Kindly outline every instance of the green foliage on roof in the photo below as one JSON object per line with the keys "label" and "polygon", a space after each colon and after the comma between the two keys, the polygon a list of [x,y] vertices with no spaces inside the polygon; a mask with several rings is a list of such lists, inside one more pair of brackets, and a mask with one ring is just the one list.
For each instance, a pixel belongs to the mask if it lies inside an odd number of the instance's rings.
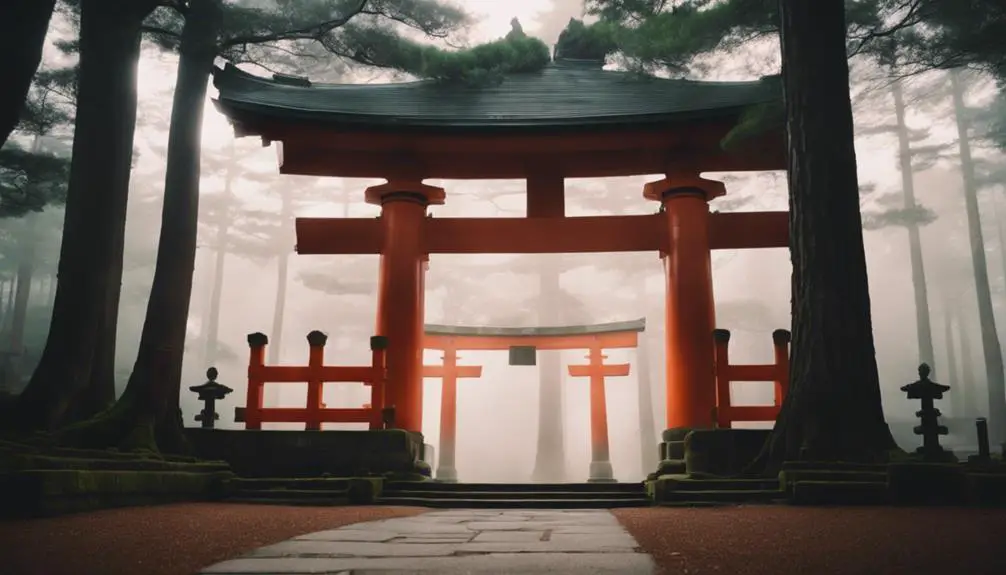
{"label": "green foliage on roof", "polygon": [[604,60],[606,56],[617,49],[614,34],[614,29],[609,25],[601,22],[587,25],[581,20],[571,18],[565,29],[560,34],[555,49],[555,58],[594,60]]}
{"label": "green foliage on roof", "polygon": [[549,49],[542,41],[525,35],[515,20],[514,29],[506,37],[470,48],[458,50],[446,50],[438,47],[408,42],[398,42],[385,54],[378,54],[378,58],[390,59],[399,62],[395,67],[421,78],[441,82],[466,86],[483,86],[497,84],[502,81],[505,75],[541,71],[550,61]]}

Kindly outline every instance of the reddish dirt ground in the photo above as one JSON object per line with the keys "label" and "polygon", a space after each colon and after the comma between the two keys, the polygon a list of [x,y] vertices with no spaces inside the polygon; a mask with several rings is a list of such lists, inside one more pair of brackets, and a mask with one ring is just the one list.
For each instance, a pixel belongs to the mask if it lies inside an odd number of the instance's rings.
{"label": "reddish dirt ground", "polygon": [[353,523],[423,513],[426,509],[394,507],[303,507],[236,504],[191,503],[160,506],[116,509],[51,518],[0,522],[0,572],[4,575],[191,575],[200,569],[259,547],[306,533],[333,528]]}
{"label": "reddish dirt ground", "polygon": [[815,575],[1006,575],[1006,510],[949,508],[842,508],[771,506],[742,506],[738,507],[621,509],[612,511],[644,549],[652,555],[665,574],[774,575],[786,574]]}
{"label": "reddish dirt ground", "polygon": [[[1006,510],[878,508],[825,508],[770,506],[623,509],[613,511],[666,574],[770,575],[958,575],[1003,575],[1006,571],[1006,553],[1002,552],[1006,526]],[[363,521],[422,513],[426,509],[383,507],[296,507],[195,503],[111,510],[46,519],[0,522],[0,574],[12,575],[191,575],[202,567],[293,536]]]}

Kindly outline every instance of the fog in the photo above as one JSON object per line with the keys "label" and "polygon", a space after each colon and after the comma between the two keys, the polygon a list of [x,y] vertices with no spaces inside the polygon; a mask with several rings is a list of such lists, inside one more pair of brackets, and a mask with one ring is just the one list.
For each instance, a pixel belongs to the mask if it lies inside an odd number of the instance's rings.
{"label": "fog", "polygon": [[[186,387],[202,383],[207,366],[217,366],[221,382],[236,390],[218,405],[219,427],[236,429],[232,409],[245,403],[246,334],[259,331],[268,334],[281,364],[300,364],[307,361],[306,333],[315,329],[329,333],[326,364],[361,365],[369,362],[368,338],[375,327],[377,256],[300,256],[294,253],[293,216],[375,217],[380,208],[363,203],[363,190],[381,180],[278,176],[276,151],[251,138],[235,140],[226,121],[210,104],[206,108],[200,237],[184,367],[182,407],[187,426],[201,407]],[[426,322],[452,325],[539,326],[539,273],[559,273],[562,295],[555,303],[564,326],[645,318],[656,435],[641,438],[637,379],[640,368],[635,350],[607,350],[608,363],[632,363],[631,375],[606,380],[611,461],[619,481],[639,480],[645,476],[641,444],[654,451],[664,423],[663,274],[657,253],[514,256],[432,256],[427,281]],[[509,366],[506,352],[460,352],[459,365],[483,365],[483,377],[458,381],[457,468],[461,481],[528,481],[536,461],[539,367]],[[140,118],[127,228],[126,267],[120,316],[118,357],[121,389],[133,364],[152,274],[163,186],[167,121],[176,61],[147,48],[140,66]],[[943,318],[947,301],[957,300],[971,344],[968,356],[956,349],[958,366],[968,364],[973,372],[977,415],[988,411],[961,180],[957,159],[951,154],[915,175],[916,198],[938,216],[921,230],[932,317],[936,380],[957,387],[956,375],[948,377]],[[897,389],[917,378],[918,351],[906,228],[893,226],[865,232],[876,347],[886,414],[891,422],[909,422],[918,406]],[[713,252],[717,326],[732,331],[731,354],[734,363],[769,363],[772,359],[771,331],[789,327],[790,266],[786,249]],[[900,189],[896,140],[892,134],[867,134],[870,127],[893,122],[893,106],[883,97],[856,107],[860,180],[876,189],[862,199],[864,214],[881,210]],[[515,217],[523,214],[524,181],[428,181],[446,190],[447,204],[430,209],[435,216]],[[566,180],[568,216],[652,213],[658,207],[642,198],[642,185],[662,175],[597,180]],[[470,34],[474,41],[504,34],[515,12],[528,32],[552,43],[570,16],[579,16],[580,2],[560,1],[550,10],[545,2],[465,2],[489,17]],[[563,374],[561,418],[567,480],[585,480],[590,459],[588,381]],[[785,210],[787,206],[785,173],[717,173],[704,176],[726,181],[728,195],[711,203],[713,211]],[[980,195],[991,285],[998,321],[1004,320],[1004,276],[1001,233],[1004,185],[988,185]],[[944,102],[908,116],[912,127],[932,127],[931,142],[953,143],[956,136]],[[428,444],[439,447],[440,382],[425,380],[423,430]],[[40,351],[49,317],[43,276],[32,300],[28,348]],[[363,384],[326,384],[324,400],[329,407],[359,407],[370,398]],[[306,384],[267,384],[267,403],[299,407],[306,399]],[[735,384],[735,405],[771,402],[771,383]],[[954,424],[946,445],[972,446],[973,426]],[[753,77],[727,59],[708,79]],[[226,238],[219,306],[214,306],[213,295],[221,238]],[[45,242],[50,259],[57,253],[60,212],[50,209],[52,237]],[[946,416],[970,416],[952,392],[940,407]],[[562,365],[584,362],[585,350],[562,351]],[[896,437],[906,449],[918,445],[909,428]],[[992,162],[1004,162],[999,152],[978,148],[975,154]],[[923,77],[909,83],[918,98],[932,78]],[[978,79],[968,98],[977,104],[984,95]],[[290,267],[285,282],[277,274],[285,253]],[[325,429],[360,429],[362,424],[328,424]],[[275,306],[282,305],[282,329],[275,331]],[[439,364],[439,352],[426,351],[426,364]],[[227,157],[235,155],[227,195]],[[217,323],[216,349],[206,341]],[[286,297],[277,302],[278,283],[285,283]],[[298,428],[294,425],[267,424],[263,428]]]}

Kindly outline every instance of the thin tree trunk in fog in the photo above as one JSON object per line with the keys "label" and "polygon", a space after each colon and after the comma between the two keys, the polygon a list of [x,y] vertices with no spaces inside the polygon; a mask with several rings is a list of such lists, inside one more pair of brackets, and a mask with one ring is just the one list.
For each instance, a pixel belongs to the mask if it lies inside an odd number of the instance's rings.
{"label": "thin tree trunk in fog", "polygon": [[[652,395],[652,384],[649,347],[650,347],[650,337],[648,332],[644,331],[639,334],[636,360],[640,442],[642,474],[645,476],[657,470],[659,464],[658,457],[658,442],[654,419]],[[639,301],[645,301],[645,290],[641,289]]]}
{"label": "thin tree trunk in fog", "polygon": [[1004,228],[1002,219],[999,210],[999,200],[998,196],[993,196],[993,206],[997,232],[997,238],[1001,263],[1001,269],[1003,274],[1004,286],[1004,290],[1006,290],[1006,234],[1004,234]]}
{"label": "thin tree trunk in fog", "polygon": [[[271,340],[268,349],[268,363],[275,365],[281,362],[282,335],[288,278],[289,259],[290,253],[289,249],[285,249],[279,253],[277,260],[277,282],[271,331],[270,336]],[[287,193],[282,194],[281,222],[287,222],[292,220],[293,207],[292,201]],[[266,397],[267,405],[278,405],[281,386],[266,386]]]}
{"label": "thin tree trunk in fog", "polygon": [[53,307],[56,293],[57,289],[57,277],[55,273],[51,273],[49,277],[48,295],[47,293],[48,301],[47,305],[51,312]]}
{"label": "thin tree trunk in fog", "polygon": [[962,175],[976,293],[989,404],[989,434],[993,444],[1006,443],[1006,377],[1001,349],[996,327],[990,289],[975,177],[969,139],[970,125],[964,101],[964,90],[958,70],[952,70],[950,74],[958,135]]}
{"label": "thin tree trunk in fog", "polygon": [[[907,225],[916,317],[919,363],[928,363],[935,373],[935,360],[925,271],[921,245],[919,226],[916,222],[910,220]],[[899,159],[904,199],[904,206],[906,210],[916,209],[917,205],[915,198],[912,159],[908,130],[905,118],[906,112],[901,81],[897,79],[892,85],[892,93],[894,98],[899,146]]]}
{"label": "thin tree trunk in fog", "polygon": [[6,302],[4,305],[4,319],[2,328],[0,332],[6,333],[10,330],[11,320],[13,314],[14,300],[14,296],[17,288],[18,280],[15,270],[15,275],[8,281],[8,290],[6,294]]}
{"label": "thin tree trunk in fog", "polygon": [[204,365],[213,366],[217,360],[218,351],[219,329],[223,283],[225,275],[225,262],[227,254],[229,229],[232,212],[230,203],[233,199],[232,187],[236,157],[235,147],[232,142],[230,150],[230,156],[225,173],[224,190],[224,202],[226,213],[220,216],[216,232],[215,244],[215,260],[205,340],[204,357]]}
{"label": "thin tree trunk in fog", "polygon": [[958,372],[953,325],[953,312],[948,301],[944,301],[944,342],[947,359],[947,374],[944,379],[944,384],[952,386],[951,390],[946,396],[955,416],[960,417],[966,415],[964,407],[966,406],[965,397],[965,390]]}
{"label": "thin tree trunk in fog", "polygon": [[785,105],[787,118],[790,233],[790,249],[793,268],[791,384],[770,438],[752,468],[775,474],[784,461],[805,459],[858,461],[885,459],[896,446],[883,413],[873,336],[870,300],[861,220],[846,46],[845,3],[841,0],[780,0],[780,31]]}
{"label": "thin tree trunk in fog", "polygon": [[6,296],[9,283],[6,278],[0,278],[0,334],[4,333],[4,327],[7,321],[6,306],[2,303],[6,301]]}
{"label": "thin tree trunk in fog", "polygon": [[80,57],[74,137],[58,272],[57,292],[45,348],[29,384],[18,398],[11,424],[22,429],[51,429],[61,424],[73,399],[92,382],[92,373],[104,338],[95,333],[95,326],[115,330],[104,321],[118,304],[116,295],[121,287],[122,248],[130,177],[137,102],[137,74],[142,20],[157,6],[157,1],[110,2],[106,0],[82,0],[79,33]]}
{"label": "thin tree trunk in fog", "polygon": [[[564,448],[562,355],[560,351],[552,350],[548,351],[538,350],[539,400],[537,448],[532,480],[538,482],[560,482],[566,479],[566,465]],[[538,314],[540,326],[557,325],[560,321],[561,289],[559,282],[559,271],[553,259],[539,255],[539,305]]]}
{"label": "thin tree trunk in fog", "polygon": [[23,361],[24,341],[24,334],[31,289],[35,266],[37,240],[36,235],[37,219],[35,214],[28,214],[26,218],[24,236],[20,238],[17,271],[18,282],[13,302],[13,307],[7,343],[7,347],[14,355],[9,357],[8,370],[1,379],[15,385],[15,389],[20,389],[22,380],[21,366]]}
{"label": "thin tree trunk in fog", "polygon": [[968,320],[968,315],[963,309],[959,308],[956,314],[958,336],[960,344],[961,378],[962,391],[961,396],[963,405],[962,410],[968,416],[974,416],[983,411],[979,409],[976,395],[977,387],[977,381],[973,365],[974,359],[973,348],[971,344],[970,330],[971,324]]}

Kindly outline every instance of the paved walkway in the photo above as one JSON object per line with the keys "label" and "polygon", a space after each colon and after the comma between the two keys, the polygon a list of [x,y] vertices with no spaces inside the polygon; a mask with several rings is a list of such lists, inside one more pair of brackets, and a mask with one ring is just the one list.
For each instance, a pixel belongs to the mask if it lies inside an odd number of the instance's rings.
{"label": "paved walkway", "polygon": [[628,575],[649,575],[655,571],[651,557],[641,552],[634,539],[607,510],[462,510],[454,509],[427,513],[417,516],[353,524],[337,529],[308,534],[280,543],[260,548],[242,557],[213,565],[203,570],[201,574],[307,574],[370,575],[380,573],[543,573],[616,573]]}

